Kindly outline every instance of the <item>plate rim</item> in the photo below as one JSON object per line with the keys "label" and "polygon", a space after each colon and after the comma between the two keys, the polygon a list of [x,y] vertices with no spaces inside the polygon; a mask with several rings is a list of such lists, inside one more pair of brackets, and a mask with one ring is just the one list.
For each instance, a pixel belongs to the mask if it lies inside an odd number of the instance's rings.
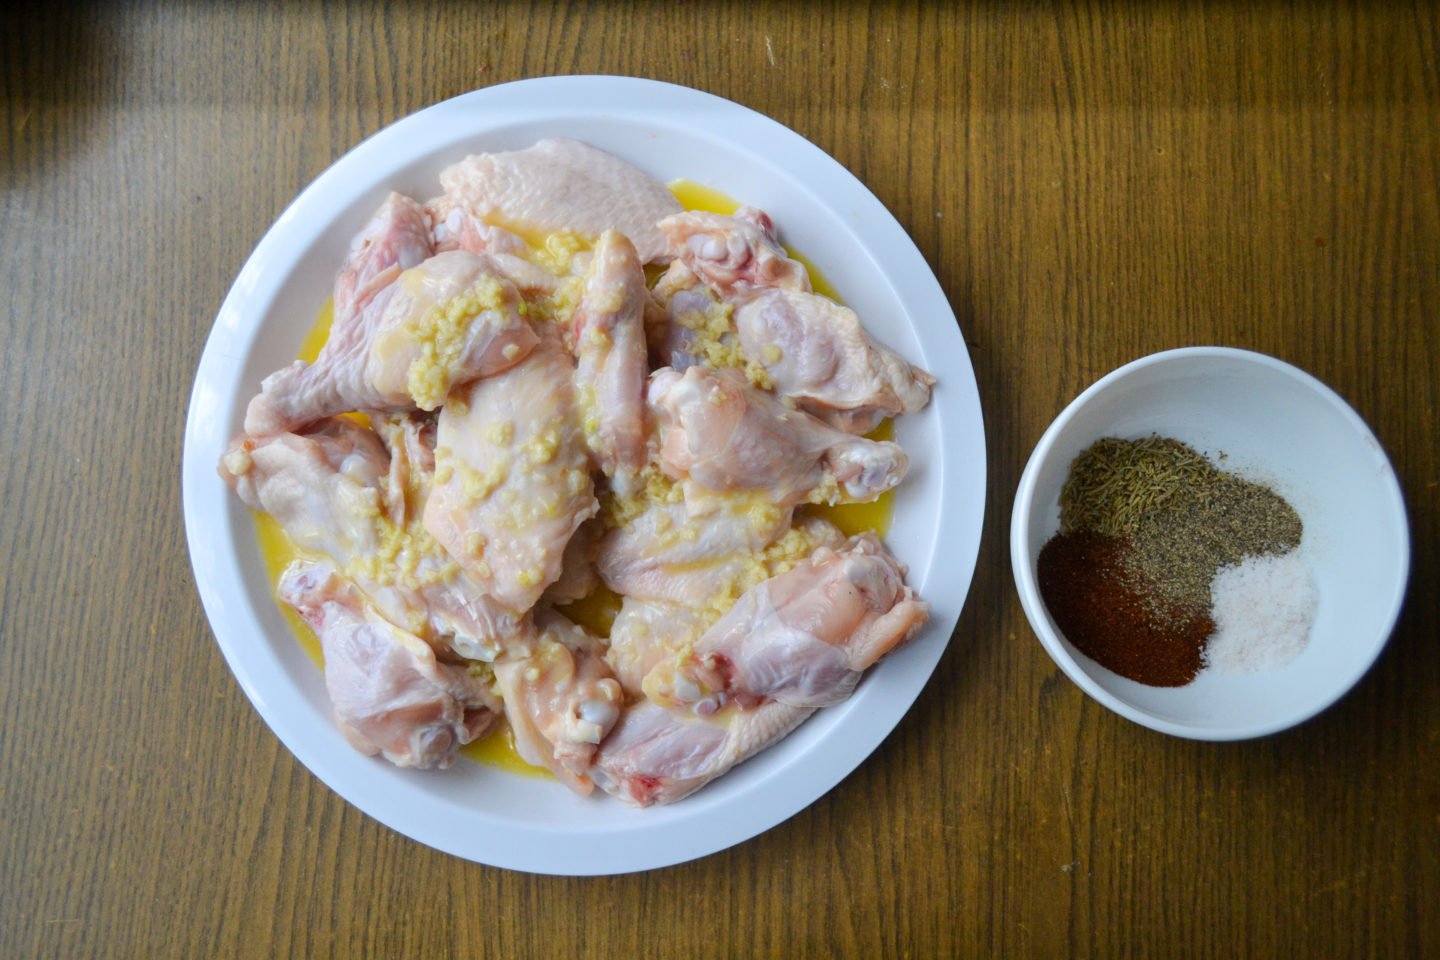
{"label": "plate rim", "polygon": [[[348,803],[401,834],[464,859],[510,869],[558,875],[609,875],[670,866],[726,849],[771,829],[822,797],[864,761],[895,728],[928,683],[948,644],[972,585],[982,536],[987,485],[983,413],[973,369],[957,318],[935,274],[907,232],[871,191],[843,165],[790,128],[743,105],[694,88],[636,77],[581,75],[520,80],[470,91],[407,115],[366,138],[328,167],[296,196],[252,250],[218,311],[198,365],[186,419],[181,469],[187,545],[208,623],[232,673],[265,722],[297,760]],[[932,581],[948,592],[946,622],[931,621],[919,680],[903,692],[903,704],[862,733],[853,749],[825,763],[800,756],[819,776],[799,795],[757,805],[750,816],[720,825],[702,838],[685,838],[672,829],[661,831],[670,842],[625,851],[637,831],[653,831],[641,811],[633,828],[583,836],[576,855],[540,854],[510,842],[496,846],[405,820],[403,807],[371,794],[354,795],[353,785],[310,740],[290,728],[231,631],[242,629],[229,618],[252,611],[232,609],[213,573],[224,557],[207,556],[216,522],[201,509],[214,504],[215,486],[228,498],[211,461],[202,460],[215,437],[217,392],[209,374],[236,370],[260,335],[272,302],[290,275],[266,276],[265,258],[304,222],[304,215],[351,168],[445,116],[472,121],[487,110],[568,101],[623,101],[613,112],[630,116],[683,108],[709,108],[708,116],[773,147],[777,142],[813,166],[821,189],[842,191],[883,235],[888,249],[874,250],[877,240],[863,244],[876,263],[909,262],[907,278],[919,286],[906,297],[941,307],[925,315],[951,320],[948,338],[943,326],[924,332],[908,308],[906,321],[925,344],[927,360],[946,364],[936,394],[965,421],[969,449],[950,451],[940,402],[933,403],[941,445],[938,461],[942,474],[952,469],[975,495],[962,504],[944,496],[936,542],[946,546],[946,569],[926,579],[927,595]],[[243,309],[268,291],[269,301],[254,310],[247,330]],[[756,788],[786,772],[784,767],[761,778]],[[486,132],[483,122],[464,134],[473,137]],[[669,825],[684,826],[695,816],[679,816]],[[966,462],[951,464],[949,453],[958,454]],[[316,235],[330,228],[329,221],[313,230]],[[894,269],[880,274],[893,284]]]}

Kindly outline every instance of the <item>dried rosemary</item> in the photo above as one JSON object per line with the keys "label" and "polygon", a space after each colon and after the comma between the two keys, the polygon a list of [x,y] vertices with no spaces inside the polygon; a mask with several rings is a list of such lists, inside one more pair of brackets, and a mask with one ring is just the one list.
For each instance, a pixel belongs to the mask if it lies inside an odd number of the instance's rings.
{"label": "dried rosemary", "polygon": [[1251,555],[1281,554],[1298,546],[1303,528],[1299,515],[1283,498],[1268,488],[1221,471],[1191,447],[1171,438],[1153,436],[1135,440],[1106,438],[1096,442],[1074,461],[1061,495],[1061,532],[1089,531],[1130,541],[1123,563],[1129,578],[1155,601],[1155,612],[1173,608],[1204,609],[1210,605],[1210,584],[1217,569]]}

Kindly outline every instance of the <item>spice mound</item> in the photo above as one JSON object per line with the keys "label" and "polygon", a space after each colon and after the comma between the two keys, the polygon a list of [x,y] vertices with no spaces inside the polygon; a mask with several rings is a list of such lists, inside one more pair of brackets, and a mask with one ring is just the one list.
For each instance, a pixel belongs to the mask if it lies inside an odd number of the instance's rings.
{"label": "spice mound", "polygon": [[[1292,506],[1271,489],[1220,470],[1196,450],[1172,438],[1153,436],[1136,440],[1101,438],[1074,460],[1061,493],[1061,531],[1044,546],[1038,559],[1038,581],[1046,606],[1068,640],[1090,658],[1123,677],[1152,686],[1170,687],[1188,684],[1207,666],[1232,672],[1277,668],[1297,655],[1307,639],[1315,605],[1315,590],[1307,568],[1295,553],[1304,524]],[[1273,603],[1264,595],[1266,586],[1282,587]],[[1263,558],[1286,558],[1283,564],[1256,564]]]}

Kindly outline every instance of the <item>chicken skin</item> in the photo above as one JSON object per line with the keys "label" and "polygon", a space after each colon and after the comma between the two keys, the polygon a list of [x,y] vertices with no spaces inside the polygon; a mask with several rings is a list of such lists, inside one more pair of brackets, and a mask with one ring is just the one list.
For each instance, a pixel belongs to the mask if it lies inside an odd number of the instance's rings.
{"label": "chicken skin", "polygon": [[715,619],[705,610],[661,600],[641,600],[626,596],[611,628],[606,658],[628,697],[636,699],[644,696],[643,681],[653,668],[665,660],[674,660],[697,641]]}
{"label": "chicken skin", "polygon": [[701,517],[690,517],[683,502],[654,505],[625,526],[609,532],[600,542],[596,565],[600,578],[611,590],[623,596],[646,600],[659,600],[696,607],[705,606],[734,579],[735,564],[744,563],[786,531],[792,511],[745,499],[729,498]]}
{"label": "chicken skin", "polygon": [[871,501],[898,484],[908,470],[908,458],[897,444],[859,438],[833,428],[802,411],[790,409],[769,394],[751,386],[739,372],[692,366],[683,375],[663,369],[652,376],[647,400],[659,424],[661,465],[668,475],[684,481],[686,501],[695,513],[708,492],[761,491],[776,505],[789,506],[810,500],[829,503]]}
{"label": "chicken skin", "polygon": [[750,590],[686,654],[654,666],[642,684],[649,699],[663,706],[687,706],[704,715],[732,702],[748,708],[770,700],[801,707],[823,707],[848,699],[863,671],[895,647],[909,640],[928,620],[929,608],[904,582],[900,565],[873,534],[863,534],[834,549],[822,547],[808,560]]}
{"label": "chicken skin", "polygon": [[800,407],[838,428],[854,434],[867,433],[887,417],[919,411],[928,403],[935,378],[870,337],[853,311],[825,297],[793,290],[768,289],[760,291],[735,308],[734,320],[745,356],[765,368],[779,395],[796,399]]}
{"label": "chicken skin", "polygon": [[643,263],[667,258],[668,245],[656,222],[682,209],[669,189],[632,165],[611,154],[575,140],[547,138],[524,150],[473,155],[441,172],[441,184],[452,203],[479,218],[534,235],[567,230],[596,238],[608,229],[616,229],[632,240]]}
{"label": "chicken skin", "polygon": [[424,526],[475,583],[499,603],[518,613],[528,610],[561,574],[565,547],[579,525],[599,509],[588,467],[588,456],[576,410],[570,357],[556,341],[547,339],[520,365],[500,375],[479,380],[455,393],[438,418],[435,477],[424,513]]}
{"label": "chicken skin", "polygon": [[300,552],[328,559],[362,590],[386,619],[440,649],[451,648],[470,659],[491,660],[507,649],[529,650],[529,621],[494,601],[458,567],[411,515],[393,517],[386,506],[404,500],[389,494],[390,458],[374,431],[344,419],[326,420],[304,433],[237,439],[222,460],[219,473],[249,507],[271,513]]}
{"label": "chicken skin", "polygon": [[425,209],[433,224],[432,236],[436,253],[460,250],[487,257],[527,298],[554,294],[561,284],[555,273],[534,261],[534,252],[524,238],[480,219],[457,205],[446,195],[426,202]]}
{"label": "chicken skin", "polygon": [[428,497],[434,471],[435,418],[405,414],[390,414],[370,418],[390,457],[390,463],[384,486],[384,509],[390,520],[400,527],[412,525],[418,520]]}
{"label": "chicken skin", "polygon": [[561,605],[581,600],[596,590],[601,584],[595,565],[600,539],[605,532],[599,520],[592,518],[579,526],[566,545],[561,561],[561,572],[557,580],[548,587],[541,598],[541,602],[553,605]]}
{"label": "chicken skin", "polygon": [[741,207],[732,217],[704,211],[688,211],[668,217],[657,224],[666,237],[671,254],[725,299],[742,300],[755,288],[776,288],[808,293],[812,290],[808,271],[802,263],[789,257],[778,241],[773,222],[764,212],[752,207]]}
{"label": "chicken skin", "polygon": [[583,296],[571,320],[570,337],[577,360],[575,380],[587,442],[599,467],[622,494],[632,492],[637,475],[647,461],[644,396],[647,371],[647,350],[643,316],[648,297],[643,270],[632,243],[613,229],[601,235],[594,250]]}
{"label": "chicken skin", "polygon": [[532,656],[497,663],[494,668],[506,715],[515,735],[516,749],[528,764],[547,767],[576,792],[587,795],[594,788],[587,774],[596,750],[619,718],[624,695],[603,655],[603,642],[556,612],[542,608],[535,615],[539,638]]}
{"label": "chicken skin", "polygon": [[380,754],[396,766],[445,769],[453,764],[458,747],[473,741],[487,730],[501,708],[486,679],[462,665],[438,662],[431,646],[381,617],[368,607],[358,590],[326,564],[297,561],[283,573],[277,589],[282,600],[291,605],[312,628],[322,644],[325,679],[338,727],[355,748],[366,755]]}
{"label": "chicken skin", "polygon": [[602,790],[631,805],[640,807],[677,802],[784,737],[813,713],[812,709],[772,701],[751,710],[731,708],[703,717],[687,711],[667,709],[646,700],[628,707],[609,737],[602,743],[589,776]]}

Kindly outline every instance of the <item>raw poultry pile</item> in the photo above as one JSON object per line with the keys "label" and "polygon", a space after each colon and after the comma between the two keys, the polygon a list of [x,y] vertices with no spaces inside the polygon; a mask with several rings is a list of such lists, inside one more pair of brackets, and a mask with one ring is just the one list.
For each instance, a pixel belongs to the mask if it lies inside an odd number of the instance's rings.
{"label": "raw poultry pile", "polygon": [[[355,239],[335,283],[333,329],[314,363],[298,361],[266,377],[219,469],[246,505],[273,514],[302,556],[281,575],[278,592],[317,632],[337,724],[355,748],[403,766],[448,768],[460,747],[505,721],[521,755],[584,794],[594,786],[639,805],[680,799],[785,735],[816,709],[846,699],[867,667],[920,630],[929,615],[888,550],[873,533],[850,537],[798,506],[873,501],[902,480],[909,462],[899,445],[863,437],[884,419],[923,408],[935,379],[870,338],[853,312],[812,291],[806,268],[786,254],[767,215],[745,207],[732,216],[685,211],[667,188],[618,158],[573,140],[545,140],[525,150],[470,156],[441,173],[442,195],[423,204],[393,193]],[[603,586],[623,599],[607,639],[568,619],[560,609]]]}

